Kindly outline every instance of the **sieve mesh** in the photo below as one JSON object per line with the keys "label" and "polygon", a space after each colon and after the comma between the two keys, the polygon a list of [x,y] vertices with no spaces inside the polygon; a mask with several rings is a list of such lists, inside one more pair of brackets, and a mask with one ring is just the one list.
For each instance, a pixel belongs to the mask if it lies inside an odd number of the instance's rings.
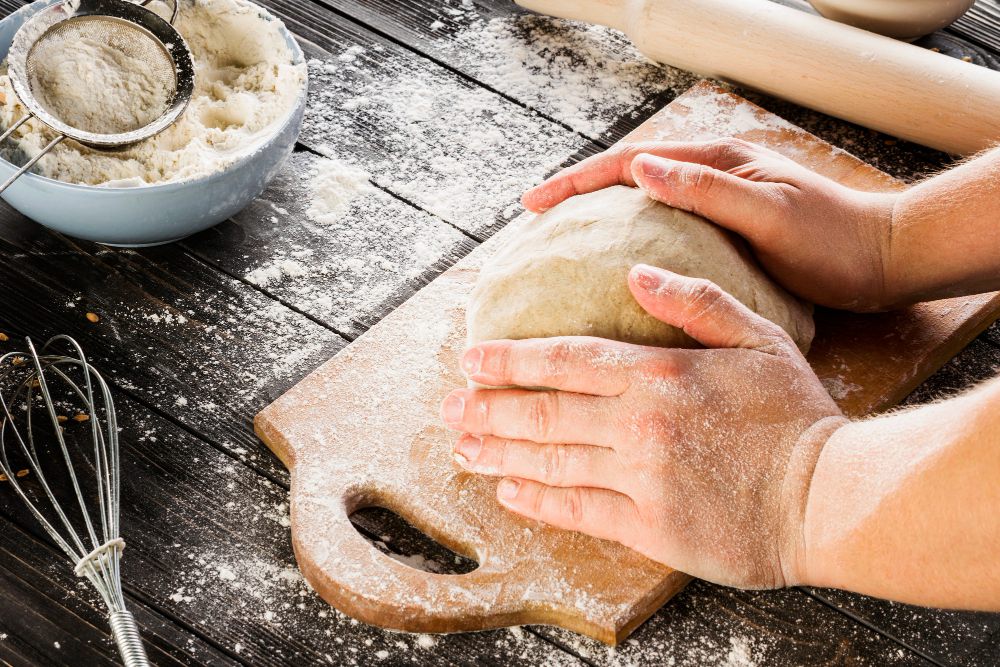
{"label": "sieve mesh", "polygon": [[25,73],[30,93],[46,112],[71,128],[91,134],[114,135],[132,132],[148,126],[169,111],[177,89],[174,61],[166,46],[148,31],[134,23],[109,16],[80,16],[55,24],[32,45],[25,60]]}

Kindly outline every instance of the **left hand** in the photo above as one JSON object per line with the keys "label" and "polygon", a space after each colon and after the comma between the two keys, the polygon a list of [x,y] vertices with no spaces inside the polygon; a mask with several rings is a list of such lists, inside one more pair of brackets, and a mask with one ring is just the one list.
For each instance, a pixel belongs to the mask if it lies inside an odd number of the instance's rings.
{"label": "left hand", "polygon": [[779,327],[757,315],[710,282],[639,265],[628,277],[635,298],[652,315],[680,329],[710,349],[663,349],[581,337],[486,342],[468,349],[461,363],[470,380],[490,386],[550,387],[544,391],[517,389],[463,389],[452,392],[441,405],[444,422],[463,433],[455,445],[455,459],[468,471],[501,477],[497,498],[510,510],[551,525],[621,542],[653,559],[700,578],[740,587],[767,588],[801,583],[805,563],[802,524],[812,471],[825,439],[846,421],[790,338]]}

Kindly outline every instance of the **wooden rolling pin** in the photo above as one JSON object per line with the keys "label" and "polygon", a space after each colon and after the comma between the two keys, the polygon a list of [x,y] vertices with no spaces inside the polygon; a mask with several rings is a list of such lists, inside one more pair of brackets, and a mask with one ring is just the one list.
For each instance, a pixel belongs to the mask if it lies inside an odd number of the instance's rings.
{"label": "wooden rolling pin", "polygon": [[995,145],[1000,138],[1000,72],[976,65],[765,0],[515,0],[528,9],[560,17],[602,24],[626,32],[644,54],[655,60],[707,76],[743,85],[827,114],[953,154],[970,154]]}

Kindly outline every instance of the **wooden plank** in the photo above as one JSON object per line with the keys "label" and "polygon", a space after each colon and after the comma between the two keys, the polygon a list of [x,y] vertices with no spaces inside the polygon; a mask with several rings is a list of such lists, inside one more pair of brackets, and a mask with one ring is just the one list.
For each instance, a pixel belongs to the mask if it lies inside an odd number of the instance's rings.
{"label": "wooden plank", "polygon": [[[122,495],[122,535],[127,543],[122,569],[126,592],[153,605],[225,652],[220,662],[238,661],[255,665],[346,664],[374,661],[389,664],[458,665],[467,664],[504,664],[509,657],[523,664],[576,665],[576,659],[535,636],[521,642],[507,632],[436,638],[390,633],[355,622],[332,609],[309,589],[296,569],[288,534],[287,490],[121,394],[117,401],[121,431]],[[68,570],[53,552],[31,555],[40,576],[61,580]],[[33,531],[36,525],[17,501],[0,495],[0,511]],[[40,626],[39,634],[60,641],[63,634],[73,635],[73,625],[54,617],[51,627]],[[59,663],[59,648],[38,646],[41,657]],[[200,655],[191,648],[192,663],[213,662],[211,654]],[[0,535],[0,564],[4,564],[4,538]],[[18,593],[13,598],[27,605],[27,596]],[[0,627],[19,621],[3,618]],[[22,571],[15,562],[12,572]]]}
{"label": "wooden plank", "polygon": [[182,243],[185,248],[229,273],[248,281],[351,339],[357,336],[474,247],[477,243],[451,226],[373,187],[358,197],[341,212],[309,213],[317,204],[322,204],[322,193],[314,193],[311,184],[315,170],[343,170],[343,165],[307,152],[294,153],[281,173],[262,196],[230,221]]}
{"label": "wooden plank", "polygon": [[[690,73],[649,62],[617,31],[531,15],[507,0],[485,0],[444,2],[391,0],[316,0],[351,19],[365,23],[402,44],[432,58],[593,139],[609,144],[618,140],[693,83]],[[960,29],[936,33],[919,41],[919,45],[996,69],[998,64],[995,54],[965,38],[969,35]],[[805,0],[778,0],[782,4],[812,12]],[[981,26],[983,11],[976,8],[965,22]],[[1000,41],[983,43],[997,49]]]}
{"label": "wooden plank", "polygon": [[696,82],[696,77],[680,70],[656,65],[640,54],[622,34],[610,29],[536,16],[505,0],[488,0],[435,2],[431,0],[319,0],[323,4],[378,31],[547,117],[593,140],[610,145]]}
{"label": "wooden plank", "polygon": [[[108,630],[106,612],[95,591],[73,574],[71,568],[54,549],[21,529],[5,521],[0,536],[0,659],[6,663],[38,665],[115,665],[120,660]],[[144,604],[132,599],[129,606],[142,630],[144,644],[151,661],[159,665],[210,664],[231,664],[232,660],[196,635],[188,632]]]}
{"label": "wooden plank", "polygon": [[[528,626],[511,632],[522,637],[529,632],[553,642],[594,665],[656,666],[673,664],[736,665],[869,664],[926,664],[913,650],[902,650],[896,641],[863,627],[823,604],[818,604],[796,589],[766,592],[741,591],[697,581],[680,593],[637,630],[633,636],[614,649],[597,642],[561,629],[544,626]],[[388,531],[394,549],[410,562],[436,573],[463,573],[469,571],[469,562],[437,544],[431,543],[414,528],[399,526],[400,518],[386,518],[384,511],[355,515],[354,519],[378,535]]]}
{"label": "wooden plank", "polygon": [[[77,337],[97,366],[106,372],[117,384],[158,411],[202,433],[215,444],[277,479],[286,475],[248,428],[253,414],[321,360],[340,349],[345,341],[338,335],[239,282],[217,272],[175,246],[139,251],[109,249],[53,235],[30,223],[4,205],[0,209],[0,278],[9,288],[0,292],[0,316],[10,341],[0,344],[0,349],[12,349],[24,334],[40,340],[59,332]],[[93,324],[84,316],[90,311],[101,318]]]}
{"label": "wooden plank", "polygon": [[283,20],[300,37],[308,59],[311,90],[300,141],[315,152],[361,165],[378,185],[480,239],[484,238],[519,212],[518,200],[522,191],[579,154],[594,151],[586,139],[515,104],[314,3],[297,0],[265,0],[261,2]]}
{"label": "wooden plank", "polygon": [[[481,477],[454,473],[437,407],[444,393],[462,382],[453,362],[464,344],[464,303],[479,266],[489,251],[485,246],[461,262],[258,416],[257,431],[293,472],[292,505],[299,508],[292,528],[299,562],[310,582],[331,602],[366,621],[403,629],[462,630],[521,622],[553,622],[607,641],[619,640],[679,587],[670,570],[651,568],[634,553],[567,532],[533,527],[531,540],[523,539],[524,523],[496,507],[491,483]],[[862,415],[899,399],[916,378],[930,371],[945,343],[958,343],[986,318],[987,304],[972,300],[960,307],[939,304],[868,322],[869,327],[840,326],[837,320],[824,319],[812,359],[845,409]],[[644,125],[630,140],[712,138],[727,130],[727,118],[739,118],[739,135],[768,145],[845,184],[867,190],[899,190],[899,183],[757,108],[707,85],[692,90]],[[490,554],[478,571],[453,579],[419,575],[384,558],[358,538],[346,519],[358,498],[372,499],[402,514],[420,528],[461,553]],[[917,366],[886,366],[878,322],[920,344]],[[613,560],[620,575],[613,588],[606,580],[605,560]],[[582,587],[601,604],[570,602]],[[525,607],[520,587],[530,580],[533,604]],[[354,455],[361,442],[376,445],[363,460]],[[947,321],[961,314],[969,329],[958,330]],[[870,342],[856,336],[857,331],[877,331]],[[845,357],[856,347],[869,353],[862,357]],[[391,397],[383,396],[385,386],[395,388]],[[503,580],[499,593],[490,587]]]}
{"label": "wooden plank", "polygon": [[978,0],[968,13],[949,28],[950,32],[956,33],[968,39],[973,40],[993,51],[1000,49],[1000,4],[995,0]]}
{"label": "wooden plank", "polygon": [[719,587],[697,580],[642,626],[625,643],[613,648],[556,628],[540,628],[540,634],[568,648],[593,664],[603,666],[632,665],[818,665],[823,664],[928,665],[933,664],[915,653],[793,590],[763,592],[741,591]]}

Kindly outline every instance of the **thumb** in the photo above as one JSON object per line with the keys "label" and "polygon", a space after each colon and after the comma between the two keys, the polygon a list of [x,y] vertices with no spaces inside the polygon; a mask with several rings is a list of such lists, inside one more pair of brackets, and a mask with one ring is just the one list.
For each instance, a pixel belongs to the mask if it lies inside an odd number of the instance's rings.
{"label": "thumb", "polygon": [[630,271],[628,281],[630,289],[640,306],[657,319],[683,330],[689,336],[708,348],[736,348],[753,349],[781,356],[800,356],[798,349],[782,328],[752,311],[742,303],[709,280],[687,277],[641,263]]}
{"label": "thumb", "polygon": [[773,198],[767,195],[771,183],[752,181],[706,165],[674,160],[649,154],[641,154],[634,159],[631,166],[631,174],[637,185],[651,198],[673,207],[699,215],[752,240],[762,221],[776,218],[768,211],[773,205]]}

